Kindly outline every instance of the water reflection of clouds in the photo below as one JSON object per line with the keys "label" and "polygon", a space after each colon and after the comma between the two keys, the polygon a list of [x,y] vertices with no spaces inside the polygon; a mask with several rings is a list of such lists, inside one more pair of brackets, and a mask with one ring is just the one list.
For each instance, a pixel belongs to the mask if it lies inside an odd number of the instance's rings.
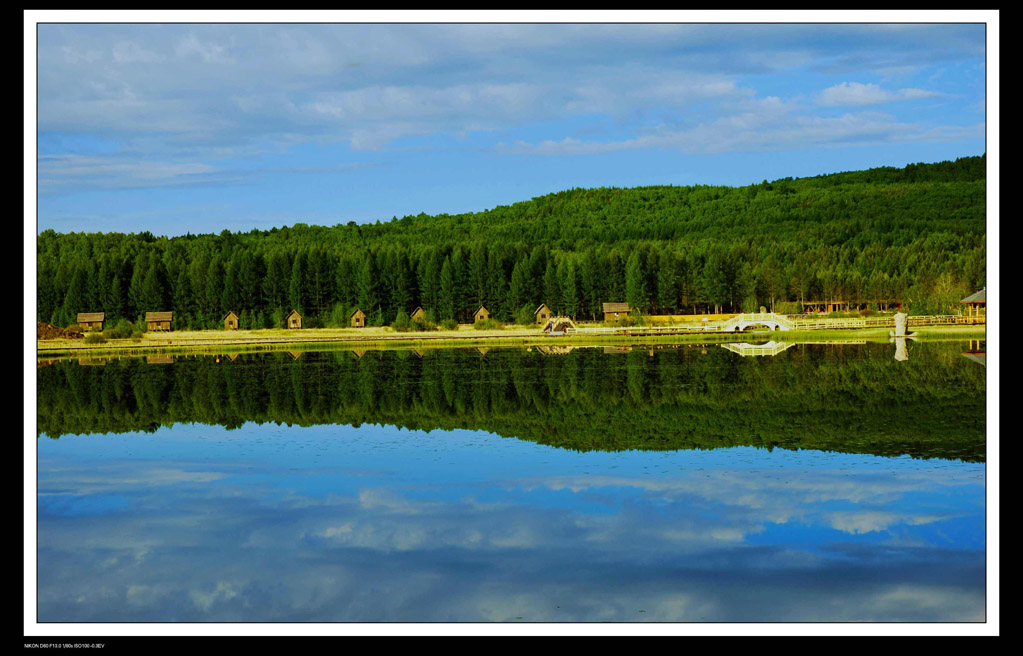
{"label": "water reflection of clouds", "polygon": [[[983,513],[982,467],[889,470],[711,469],[650,478],[628,475],[525,476],[403,485],[382,474],[334,471],[336,493],[310,493],[295,485],[300,473],[290,472],[275,485],[272,477],[239,475],[240,467],[163,460],[158,466],[117,463],[40,470],[40,488],[83,496],[116,494],[131,501],[127,506],[79,516],[56,513],[39,503],[39,617],[41,621],[539,621],[911,621],[984,619],[984,552],[966,541],[939,544],[916,529]],[[551,503],[550,496],[574,496],[572,504]],[[777,537],[771,531],[784,524],[790,533]]]}

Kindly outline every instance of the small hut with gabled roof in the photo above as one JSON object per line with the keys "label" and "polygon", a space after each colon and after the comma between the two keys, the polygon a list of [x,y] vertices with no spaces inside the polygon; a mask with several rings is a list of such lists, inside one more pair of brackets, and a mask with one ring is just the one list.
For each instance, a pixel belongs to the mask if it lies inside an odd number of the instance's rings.
{"label": "small hut with gabled roof", "polygon": [[167,331],[171,330],[171,325],[173,312],[168,311],[164,312],[146,312],[145,320],[147,327],[147,331]]}
{"label": "small hut with gabled roof", "polygon": [[602,305],[605,322],[615,321],[629,314],[631,310],[630,309],[628,303],[613,302],[609,303],[605,302]]}
{"label": "small hut with gabled roof", "polygon": [[302,329],[302,317],[296,310],[292,310],[285,318],[285,329]]}
{"label": "small hut with gabled roof", "polygon": [[414,320],[425,320],[425,312],[422,307],[418,307],[411,313],[410,318]]}
{"label": "small hut with gabled roof", "polygon": [[238,330],[239,326],[239,317],[231,310],[224,318],[224,330]]}
{"label": "small hut with gabled roof", "polygon": [[490,313],[482,304],[473,314],[474,321],[486,320],[492,318]]}
{"label": "small hut with gabled roof", "polygon": [[94,329],[98,330],[102,330],[105,319],[105,312],[96,312],[92,313],[77,313],[77,323],[81,329],[86,331]]}
{"label": "small hut with gabled roof", "polygon": [[366,326],[366,316],[364,312],[357,308],[350,316],[350,323],[351,327],[361,328]]}
{"label": "small hut with gabled roof", "polygon": [[534,311],[535,319],[535,323],[540,324],[545,324],[547,320],[551,319],[552,313],[546,304],[542,304]]}

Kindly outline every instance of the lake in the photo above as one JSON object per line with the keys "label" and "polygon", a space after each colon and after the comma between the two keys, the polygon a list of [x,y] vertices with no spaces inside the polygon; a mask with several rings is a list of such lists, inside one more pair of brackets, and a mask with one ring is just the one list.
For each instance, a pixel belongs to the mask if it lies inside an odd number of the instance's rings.
{"label": "lake", "polygon": [[895,344],[798,344],[747,356],[718,344],[698,345],[349,351],[41,361],[38,370],[38,622],[654,622],[985,621],[985,368],[977,342],[912,342],[900,350]]}

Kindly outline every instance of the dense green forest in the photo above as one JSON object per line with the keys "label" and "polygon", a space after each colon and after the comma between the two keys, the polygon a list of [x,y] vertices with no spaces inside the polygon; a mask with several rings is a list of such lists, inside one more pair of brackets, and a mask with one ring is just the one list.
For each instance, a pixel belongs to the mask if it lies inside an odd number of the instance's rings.
{"label": "dense green forest", "polygon": [[742,187],[703,186],[573,189],[490,210],[459,215],[413,216],[357,226],[354,222],[328,227],[301,224],[265,231],[160,237],[148,234],[42,232],[38,237],[38,320],[64,326],[74,323],[77,312],[104,311],[110,319],[138,321],[145,311],[173,310],[176,328],[215,328],[229,310],[241,316],[241,328],[282,327],[285,314],[293,308],[306,316],[305,326],[344,325],[355,306],[367,313],[371,326],[388,323],[422,305],[434,319],[468,320],[480,303],[505,322],[545,302],[554,312],[580,319],[597,318],[602,302],[625,301],[644,312],[664,314],[755,309],[762,305],[784,311],[799,311],[798,301],[820,299],[862,300],[877,303],[897,298],[918,314],[957,311],[959,299],[985,285],[985,156],[901,168],[882,168],[797,179],[789,178]]}
{"label": "dense green forest", "polygon": [[235,357],[187,356],[165,364],[149,364],[146,359],[113,360],[102,366],[87,366],[67,359],[38,369],[38,431],[48,436],[149,431],[184,421],[239,428],[245,421],[293,424],[389,424],[411,429],[475,429],[574,450],[672,450],[747,446],[829,450],[890,456],[905,455],[983,461],[985,452],[985,368],[959,355],[964,345],[953,343],[913,344],[908,362],[895,362],[891,344],[837,345],[798,345],[773,358],[743,358],[716,345],[695,345],[607,354],[600,348],[580,348],[564,355],[543,355],[538,350],[494,349],[482,355],[474,349],[441,349],[420,355],[413,351],[370,351],[357,358],[352,351],[308,352],[295,359],[285,352]]}

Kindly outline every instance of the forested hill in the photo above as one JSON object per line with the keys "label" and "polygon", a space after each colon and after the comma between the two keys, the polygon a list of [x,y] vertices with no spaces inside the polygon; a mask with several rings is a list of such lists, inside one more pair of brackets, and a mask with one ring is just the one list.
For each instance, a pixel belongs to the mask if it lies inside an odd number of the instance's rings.
{"label": "forested hill", "polygon": [[664,313],[752,308],[822,298],[905,301],[917,312],[950,311],[962,297],[985,285],[985,156],[942,162],[779,180],[742,187],[704,186],[574,189],[476,213],[408,216],[374,224],[323,227],[300,224],[274,230],[158,238],[150,234],[57,233],[45,230],[38,238],[38,319],[60,325],[72,323],[77,312],[102,311],[135,321],[145,311],[173,309],[176,327],[214,327],[228,310],[241,314],[243,328],[278,324],[289,309],[298,308],[312,326],[342,322],[357,305],[379,324],[421,305],[435,317],[465,320],[482,303],[502,320],[546,302],[554,311],[585,319],[598,315],[601,302],[624,301],[647,312]]}

